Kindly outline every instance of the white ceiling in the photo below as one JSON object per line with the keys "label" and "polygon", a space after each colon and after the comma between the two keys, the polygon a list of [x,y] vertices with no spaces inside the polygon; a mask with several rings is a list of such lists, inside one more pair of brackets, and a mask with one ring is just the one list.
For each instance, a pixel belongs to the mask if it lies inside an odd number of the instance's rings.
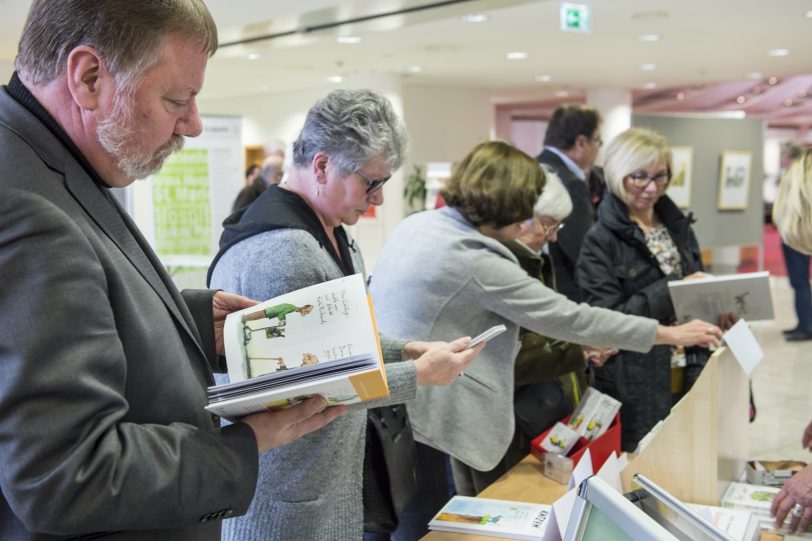
{"label": "white ceiling", "polygon": [[[812,0],[591,0],[592,30],[589,34],[560,32],[559,26],[560,2],[547,0],[388,0],[340,2],[333,0],[208,0],[207,4],[218,23],[222,45],[209,67],[203,98],[224,98],[325,86],[325,78],[332,75],[402,74],[413,84],[470,87],[490,91],[495,103],[520,102],[526,105],[576,99],[589,88],[616,87],[635,90],[635,104],[646,110],[673,110],[746,109],[753,101],[762,103],[749,111],[770,118],[777,114],[785,124],[812,125],[812,91],[812,77],[798,77],[812,72],[812,18],[804,16],[812,7]],[[29,0],[0,0],[0,61],[12,61]],[[240,45],[229,45],[237,41],[365,17],[371,20]],[[461,14],[485,13],[490,20],[477,24],[460,21]],[[364,40],[357,45],[336,44],[337,35],[358,35]],[[527,60],[506,60],[505,52],[527,51]],[[789,48],[788,57],[767,56],[769,49]],[[655,32],[661,38],[655,42],[641,42],[637,37]],[[675,101],[677,89],[690,93],[691,100]],[[747,79],[751,72],[762,72],[765,81]],[[769,107],[761,89],[754,93],[755,86],[770,90]],[[770,88],[765,79],[775,75],[780,83]],[[409,66],[422,66],[422,73],[407,73]],[[656,64],[654,71],[640,70],[642,64]],[[534,80],[538,75],[550,75],[549,83]],[[656,90],[641,90],[646,83],[656,84]],[[569,91],[568,98],[555,97],[556,92]],[[734,102],[739,95],[747,95],[744,104]],[[382,17],[376,16],[404,10],[410,12]],[[249,53],[261,55],[259,59],[249,60]]]}

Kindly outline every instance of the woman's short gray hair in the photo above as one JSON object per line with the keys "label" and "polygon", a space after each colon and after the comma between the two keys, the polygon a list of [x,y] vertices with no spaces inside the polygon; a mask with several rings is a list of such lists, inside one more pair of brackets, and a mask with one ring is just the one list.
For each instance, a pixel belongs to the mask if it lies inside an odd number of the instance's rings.
{"label": "woman's short gray hair", "polygon": [[380,159],[390,171],[394,171],[405,162],[408,136],[404,125],[395,113],[389,100],[379,94],[369,90],[335,90],[314,104],[308,112],[303,128],[293,145],[293,165],[298,168],[308,167],[317,152],[324,152],[334,161],[341,175],[358,172],[369,160]]}
{"label": "woman's short gray hair", "polygon": [[668,140],[661,134],[648,128],[631,128],[616,136],[607,146],[604,163],[604,167],[607,189],[612,193],[622,199],[626,199],[627,194],[624,182],[625,177],[638,170],[655,165],[664,161],[670,174],[672,167],[672,154]]}
{"label": "woman's short gray hair", "polygon": [[539,217],[547,216],[559,222],[565,219],[572,211],[573,207],[571,198],[569,193],[558,176],[552,171],[545,169],[547,181],[542,192],[538,198],[533,210],[535,215]]}
{"label": "woman's short gray hair", "polygon": [[122,87],[131,88],[139,75],[158,61],[160,50],[168,33],[178,33],[200,42],[201,50],[212,56],[218,47],[217,29],[212,17],[202,0],[51,0],[33,0],[20,41],[15,66],[23,81],[35,85],[47,84],[58,78],[66,68],[68,55],[76,46],[87,45],[95,48],[104,59],[110,72]]}

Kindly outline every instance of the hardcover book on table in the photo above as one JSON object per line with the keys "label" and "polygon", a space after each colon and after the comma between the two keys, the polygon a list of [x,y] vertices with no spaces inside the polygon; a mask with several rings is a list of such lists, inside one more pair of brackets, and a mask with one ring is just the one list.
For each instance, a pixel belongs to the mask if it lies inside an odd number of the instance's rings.
{"label": "hardcover book on table", "polygon": [[389,396],[371,298],[367,294],[362,274],[357,274],[294,291],[229,315],[225,320],[224,337],[230,383],[209,387],[207,410],[223,417],[234,418],[261,411],[286,408],[316,394],[323,395],[331,405],[359,402]]}
{"label": "hardcover book on table", "polygon": [[774,313],[768,271],[717,276],[691,280],[668,281],[669,290],[678,323],[684,323],[696,318],[716,324],[721,314],[735,313],[741,318],[751,321],[774,319]]}
{"label": "hardcover book on table", "polygon": [[542,539],[551,513],[551,505],[459,496],[454,496],[429,523],[429,529],[434,530],[470,534],[474,534],[533,541]]}

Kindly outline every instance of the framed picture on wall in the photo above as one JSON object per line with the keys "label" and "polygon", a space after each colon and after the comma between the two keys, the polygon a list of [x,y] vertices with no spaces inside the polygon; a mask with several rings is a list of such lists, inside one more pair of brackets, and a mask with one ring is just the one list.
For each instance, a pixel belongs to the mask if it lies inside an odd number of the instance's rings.
{"label": "framed picture on wall", "polygon": [[667,194],[679,208],[686,208],[690,206],[690,194],[692,179],[692,161],[693,147],[672,147],[672,177],[668,187]]}
{"label": "framed picture on wall", "polygon": [[719,185],[718,206],[719,210],[742,210],[747,208],[749,187],[750,182],[752,154],[748,151],[731,151],[723,151],[721,160]]}

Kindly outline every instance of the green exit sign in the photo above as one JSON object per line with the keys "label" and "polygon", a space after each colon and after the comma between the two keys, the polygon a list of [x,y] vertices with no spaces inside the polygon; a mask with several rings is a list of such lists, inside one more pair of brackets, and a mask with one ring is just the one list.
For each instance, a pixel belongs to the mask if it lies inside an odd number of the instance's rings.
{"label": "green exit sign", "polygon": [[560,11],[560,23],[562,31],[589,32],[591,27],[591,19],[589,6],[584,4],[562,3]]}

